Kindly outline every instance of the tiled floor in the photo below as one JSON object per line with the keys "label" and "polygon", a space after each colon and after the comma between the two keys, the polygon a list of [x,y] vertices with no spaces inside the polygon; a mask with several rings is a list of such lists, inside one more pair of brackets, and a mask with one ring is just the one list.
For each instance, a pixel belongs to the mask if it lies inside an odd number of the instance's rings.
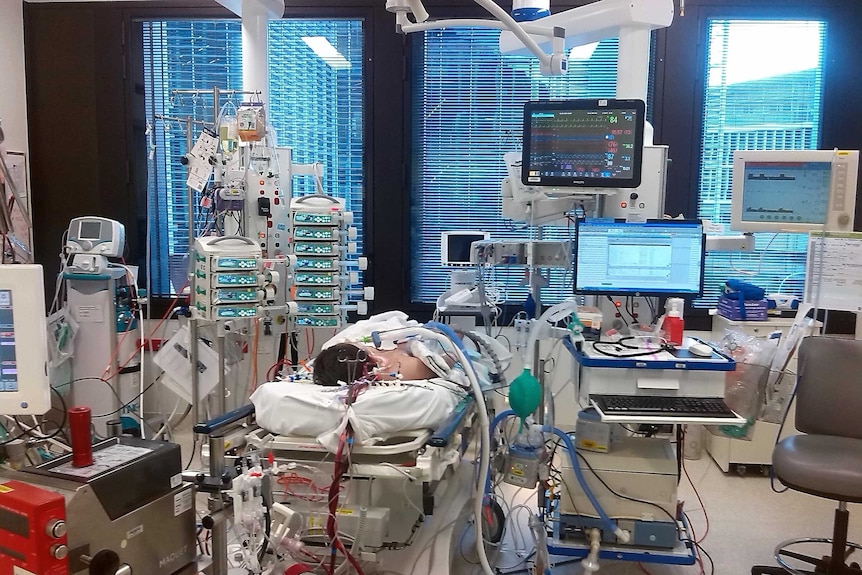
{"label": "tiled floor", "polygon": [[[770,488],[769,479],[756,475],[741,477],[735,474],[724,474],[705,452],[700,460],[686,461],[686,468],[700,494],[709,515],[709,531],[703,546],[715,562],[715,575],[747,575],[754,564],[773,565],[772,555],[775,544],[786,539],[807,536],[827,537],[831,535],[834,506],[833,502],[792,491],[777,495]],[[693,575],[700,572],[698,566],[674,566],[601,561],[601,572],[610,575],[635,575],[647,572],[653,575]],[[699,537],[704,531],[706,523],[699,503],[690,484],[684,479],[679,495]],[[850,540],[862,542],[862,508],[850,506]],[[576,562],[554,568],[554,575],[576,575],[585,572]],[[479,569],[462,562],[453,573],[479,573]],[[510,555],[500,566],[513,565],[518,561]],[[468,557],[475,558],[474,554],[465,546]],[[704,557],[706,575],[711,572]],[[825,551],[821,548],[814,548],[817,555]]]}

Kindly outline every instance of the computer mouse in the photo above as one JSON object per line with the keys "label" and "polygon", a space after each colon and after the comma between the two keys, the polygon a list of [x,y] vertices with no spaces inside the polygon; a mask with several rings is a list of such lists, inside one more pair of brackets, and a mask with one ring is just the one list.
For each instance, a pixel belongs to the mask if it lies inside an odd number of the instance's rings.
{"label": "computer mouse", "polygon": [[695,342],[689,345],[687,349],[693,355],[701,357],[710,357],[714,351],[712,347],[704,343]]}

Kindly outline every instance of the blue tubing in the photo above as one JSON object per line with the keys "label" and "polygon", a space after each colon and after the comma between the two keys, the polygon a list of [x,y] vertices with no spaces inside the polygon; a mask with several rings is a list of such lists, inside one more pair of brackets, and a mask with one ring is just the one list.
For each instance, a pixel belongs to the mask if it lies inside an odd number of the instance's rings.
{"label": "blue tubing", "polygon": [[461,350],[468,364],[470,369],[473,369],[472,361],[467,353],[467,350],[464,344],[453,329],[448,325],[438,322],[428,322],[424,326],[429,329],[436,329],[441,332],[449,338],[455,346]]}
{"label": "blue tubing", "polygon": [[[542,431],[553,433],[561,438],[569,454],[575,475],[578,482],[591,504],[597,512],[602,520],[611,534],[617,531],[617,526],[610,518],[601,506],[590,488],[587,484],[578,461],[575,449],[570,437],[566,433],[559,429],[554,427],[543,427]],[[512,410],[508,410],[498,413],[491,423],[489,433],[492,437],[497,426],[506,418],[518,415]],[[489,495],[491,491],[491,474],[489,473],[486,481],[485,490],[485,496]]]}
{"label": "blue tubing", "polygon": [[454,330],[448,325],[433,321],[425,324],[425,327],[429,329],[435,329],[441,332],[449,338],[455,346],[457,346],[464,354],[468,362],[472,363],[470,359],[467,355],[465,346]]}
{"label": "blue tubing", "polygon": [[566,433],[559,429],[555,428],[546,428],[542,431],[553,433],[562,439],[568,451],[571,461],[572,467],[578,482],[588,499],[606,526],[610,533],[616,532],[617,526],[609,517],[595,497],[585,480],[582,473],[581,467],[578,461],[575,449],[570,437]]}

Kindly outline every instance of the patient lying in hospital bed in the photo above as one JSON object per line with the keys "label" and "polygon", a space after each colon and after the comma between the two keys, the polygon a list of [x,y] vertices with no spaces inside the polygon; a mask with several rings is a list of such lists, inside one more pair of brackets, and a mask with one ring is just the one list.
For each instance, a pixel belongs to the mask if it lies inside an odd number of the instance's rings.
{"label": "patient lying in hospital bed", "polygon": [[[328,449],[334,450],[340,434],[347,422],[351,423],[355,441],[362,445],[373,445],[406,430],[435,429],[442,425],[468,396],[465,371],[476,367],[460,365],[454,353],[438,346],[437,342],[424,342],[414,337],[377,348],[366,344],[372,331],[377,331],[382,321],[387,328],[397,329],[398,325],[419,326],[402,314],[392,317],[391,312],[358,323],[347,330],[347,336],[358,343],[348,343],[343,332],[328,342],[311,366],[311,377],[303,380],[269,382],[259,387],[250,398],[255,406],[257,422],[266,430],[279,435],[312,437]],[[346,401],[352,383],[359,381],[364,387],[349,407]],[[477,370],[486,380],[491,369],[477,355]]]}

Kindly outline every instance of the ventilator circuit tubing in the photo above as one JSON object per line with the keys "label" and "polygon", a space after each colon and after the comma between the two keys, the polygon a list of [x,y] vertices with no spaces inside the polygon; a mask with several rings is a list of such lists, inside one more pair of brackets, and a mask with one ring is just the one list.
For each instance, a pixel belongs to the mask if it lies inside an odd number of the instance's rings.
{"label": "ventilator circuit tubing", "polygon": [[629,533],[621,529],[611,520],[598,501],[587,484],[578,461],[574,446],[569,436],[563,431],[554,427],[547,427],[543,426],[542,431],[552,433],[560,437],[565,445],[570,457],[572,467],[579,484],[590,502],[610,532],[613,532],[618,539],[623,543],[628,543],[630,539]]}
{"label": "ventilator circuit tubing", "polygon": [[[464,364],[464,370],[471,384],[478,415],[481,435],[480,448],[479,476],[474,495],[474,524],[476,540],[476,550],[485,575],[495,575],[488,561],[484,546],[484,538],[482,532],[482,512],[483,508],[482,487],[485,483],[489,475],[490,457],[489,443],[490,433],[490,426],[483,393],[463,343],[449,326],[435,322],[429,322],[421,332],[437,340],[447,340],[454,344],[460,361]],[[433,331],[435,329],[446,335],[442,335]]]}
{"label": "ventilator circuit tubing", "polygon": [[[583,476],[571,438],[563,431],[554,427],[542,426],[542,432],[555,434],[560,437],[568,452],[576,478],[581,488],[605,525],[608,530],[613,533],[621,542],[626,543],[630,540],[629,533],[618,527],[610,518],[601,506]],[[506,418],[517,415],[511,410],[507,410],[498,414],[494,419],[490,427],[489,436],[495,431],[497,426]],[[491,489],[490,476],[487,475],[485,481],[485,493],[489,494]]]}

